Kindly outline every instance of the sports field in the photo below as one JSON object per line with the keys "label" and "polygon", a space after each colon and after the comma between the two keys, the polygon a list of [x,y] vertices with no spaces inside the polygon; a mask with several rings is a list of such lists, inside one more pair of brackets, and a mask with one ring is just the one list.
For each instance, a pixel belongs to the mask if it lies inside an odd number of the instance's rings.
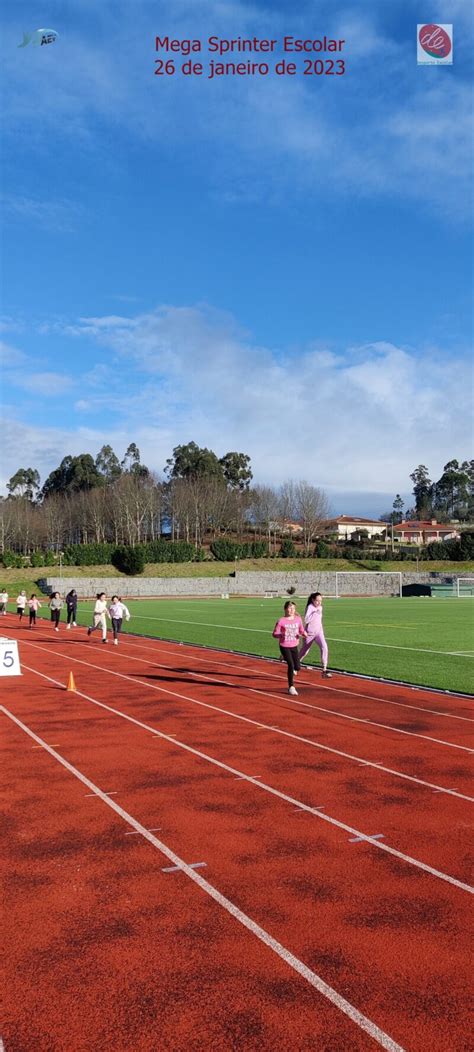
{"label": "sports field", "polygon": [[[118,646],[102,646],[99,632],[89,638],[84,627],[54,630],[45,618],[32,631],[10,611],[1,629],[18,643],[22,675],[2,682],[3,781],[0,797],[6,813],[4,876],[5,1011],[0,1046],[7,1052],[189,1052],[459,1052],[469,1048],[469,912],[473,892],[468,844],[473,711],[468,698],[335,674],[329,682],[310,669],[300,671],[297,697],[288,697],[285,668],[277,661],[126,634]],[[215,602],[203,604],[157,602],[147,625],[182,636],[185,625],[197,637],[210,627],[225,643],[246,627],[267,649],[269,628],[279,604]],[[377,616],[375,603],[366,603],[359,615],[360,628]],[[132,606],[135,633],[146,614],[143,602]],[[327,620],[349,618],[343,601]]]}
{"label": "sports field", "polygon": [[[472,692],[474,684],[474,599],[413,599],[377,598],[373,599],[326,599],[324,603],[324,625],[329,647],[329,660],[331,668],[458,692]],[[269,657],[278,657],[278,647],[271,634],[275,622],[282,612],[284,599],[166,599],[129,601],[131,620],[123,629],[145,635]],[[90,624],[92,617],[93,602],[80,603],[78,615],[81,624]],[[319,664],[319,650],[314,646],[306,659],[307,664]],[[304,613],[305,600],[296,600],[299,612]]]}

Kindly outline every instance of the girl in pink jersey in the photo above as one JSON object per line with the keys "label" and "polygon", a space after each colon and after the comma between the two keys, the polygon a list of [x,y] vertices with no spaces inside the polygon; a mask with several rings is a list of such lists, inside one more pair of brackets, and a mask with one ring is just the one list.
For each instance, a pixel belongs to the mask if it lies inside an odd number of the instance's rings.
{"label": "girl in pink jersey", "polygon": [[326,678],[331,678],[332,674],[327,670],[328,654],[328,649],[324,634],[322,622],[323,611],[322,604],[322,595],[318,592],[314,592],[309,596],[306,607],[304,618],[304,622],[306,630],[306,638],[301,647],[299,654],[300,662],[308,652],[312,644],[316,642],[320,650],[322,665],[322,675]]}
{"label": "girl in pink jersey", "polygon": [[297,692],[293,684],[294,677],[300,669],[298,646],[299,638],[306,635],[301,616],[297,614],[295,604],[291,601],[287,601],[284,606],[284,616],[277,621],[273,631],[273,637],[279,639],[281,656],[287,664],[289,694],[297,696]]}
{"label": "girl in pink jersey", "polygon": [[29,627],[30,629],[36,625],[36,617],[37,611],[42,605],[40,601],[37,598],[34,592],[27,604],[29,608]]}

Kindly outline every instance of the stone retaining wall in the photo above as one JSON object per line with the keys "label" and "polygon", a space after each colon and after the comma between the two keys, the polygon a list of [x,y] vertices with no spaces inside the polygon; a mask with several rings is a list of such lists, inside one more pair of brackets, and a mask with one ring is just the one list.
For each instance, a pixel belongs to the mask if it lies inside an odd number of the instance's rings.
{"label": "stone retaining wall", "polygon": [[[237,572],[235,576],[195,578],[129,577],[114,578],[70,577],[64,578],[54,577],[43,579],[38,584],[44,592],[49,594],[57,590],[63,594],[74,587],[80,597],[95,597],[96,593],[104,590],[108,598],[115,593],[123,597],[199,596],[244,595],[263,595],[267,593],[286,597],[290,588],[294,588],[297,596],[306,596],[317,589],[327,596],[335,595],[335,571],[315,571],[283,572],[261,571]],[[355,571],[349,578],[345,576],[339,580],[339,590],[342,595],[348,586],[353,595],[390,595],[399,590],[395,575],[384,576]],[[456,577],[473,576],[471,572],[455,573],[417,572],[406,570],[402,572],[402,584],[420,583],[427,584],[451,584]]]}

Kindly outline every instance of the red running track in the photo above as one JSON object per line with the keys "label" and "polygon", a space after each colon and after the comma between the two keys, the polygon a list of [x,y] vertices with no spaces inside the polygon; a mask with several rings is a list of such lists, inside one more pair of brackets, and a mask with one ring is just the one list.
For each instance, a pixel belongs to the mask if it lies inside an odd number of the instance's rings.
{"label": "red running track", "polygon": [[[284,669],[277,663],[129,636],[117,648],[86,639],[84,630],[54,634],[44,625],[29,633],[8,617],[8,634],[19,639],[23,677],[2,681],[7,908],[5,930],[8,964],[4,1052],[119,1052],[273,1050],[332,1052],[382,1048],[415,1052],[457,1052],[468,1048],[470,862],[468,852],[473,711],[470,700],[335,675],[330,684],[306,669],[298,678],[298,699],[287,696]],[[70,670],[75,675],[77,693],[64,691]]]}

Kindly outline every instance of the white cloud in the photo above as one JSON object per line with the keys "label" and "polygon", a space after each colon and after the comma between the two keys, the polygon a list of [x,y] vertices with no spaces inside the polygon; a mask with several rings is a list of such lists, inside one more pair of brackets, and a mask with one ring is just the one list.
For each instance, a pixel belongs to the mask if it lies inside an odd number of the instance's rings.
{"label": "white cloud", "polygon": [[3,194],[1,198],[1,204],[4,221],[19,218],[28,223],[48,231],[64,233],[70,233],[77,227],[79,223],[84,221],[85,211],[84,207],[76,202],[63,199],[51,200],[35,198],[19,194]]}
{"label": "white cloud", "polygon": [[208,307],[164,307],[129,319],[109,317],[88,319],[74,328],[118,356],[112,386],[108,371],[94,370],[91,386],[76,405],[78,412],[110,417],[113,427],[126,431],[127,441],[136,440],[148,465],[160,471],[175,445],[193,440],[222,454],[233,448],[250,454],[256,479],[277,484],[287,477],[304,477],[320,486],[406,491],[410,471],[420,462],[427,463],[435,476],[450,457],[467,457],[470,447],[469,363],[462,357],[445,356],[442,348],[422,352],[381,341],[336,352],[310,346],[287,358],[284,352],[256,345],[231,317]]}
{"label": "white cloud", "polygon": [[70,376],[53,372],[30,372],[26,370],[21,373],[14,372],[10,374],[10,383],[27,391],[39,394],[44,397],[49,397],[53,398],[65,392],[72,386],[74,381]]}
{"label": "white cloud", "polygon": [[42,363],[15,347],[0,341],[0,363],[2,367],[2,381],[5,386],[11,386],[46,397],[53,398],[69,389],[74,381],[69,375],[45,370],[37,371],[38,365]]}
{"label": "white cloud", "polygon": [[27,357],[22,351],[15,347],[0,340],[0,363],[4,369],[21,365],[27,362]]}

